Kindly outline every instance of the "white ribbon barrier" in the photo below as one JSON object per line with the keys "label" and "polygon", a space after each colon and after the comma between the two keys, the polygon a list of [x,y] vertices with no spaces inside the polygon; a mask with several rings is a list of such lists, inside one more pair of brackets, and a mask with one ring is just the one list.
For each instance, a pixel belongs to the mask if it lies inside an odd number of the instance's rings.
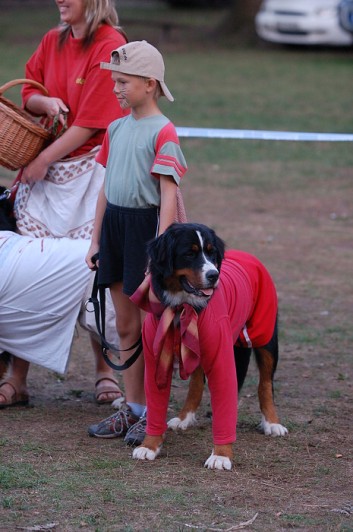
{"label": "white ribbon barrier", "polygon": [[212,138],[235,139],[265,140],[284,141],[304,141],[327,142],[353,142],[353,134],[312,133],[298,132],[255,130],[220,129],[185,127],[177,127],[176,129],[179,137],[196,138]]}

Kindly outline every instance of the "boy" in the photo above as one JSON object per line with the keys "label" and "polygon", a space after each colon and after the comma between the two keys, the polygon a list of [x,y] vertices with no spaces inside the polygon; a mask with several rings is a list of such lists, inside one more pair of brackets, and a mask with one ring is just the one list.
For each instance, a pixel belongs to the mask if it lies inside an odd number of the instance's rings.
{"label": "boy", "polygon": [[[116,313],[116,324],[122,351],[134,345],[141,332],[144,313],[129,299],[144,279],[146,264],[146,243],[163,232],[175,220],[177,187],[187,168],[174,125],[163,115],[158,106],[158,98],[163,95],[170,101],[174,100],[164,81],[164,61],[157,49],[145,41],[136,41],[123,45],[112,52],[110,63],[101,63],[101,68],[111,70],[114,83],[114,92],[122,109],[131,109],[131,114],[112,123],[107,130],[101,149],[96,158],[99,163],[106,167],[105,182],[99,194],[91,243],[86,259],[89,268],[93,270],[92,256],[99,252],[99,284],[110,288],[112,299]],[[96,425],[89,426],[88,432],[92,436],[107,438],[125,436],[125,441],[130,444],[140,444],[144,438],[145,426],[144,359],[141,355],[132,366],[123,372],[126,402],[116,413]],[[131,351],[121,353],[122,363],[130,356]]]}

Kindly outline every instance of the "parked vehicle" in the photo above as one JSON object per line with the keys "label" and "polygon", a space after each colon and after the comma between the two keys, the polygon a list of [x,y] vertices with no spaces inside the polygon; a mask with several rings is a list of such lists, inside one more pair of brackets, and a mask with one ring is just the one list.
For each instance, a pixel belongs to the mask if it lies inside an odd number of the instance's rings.
{"label": "parked vehicle", "polygon": [[261,38],[267,41],[278,43],[302,45],[318,45],[349,46],[353,45],[353,0],[264,0],[255,18],[256,31]]}

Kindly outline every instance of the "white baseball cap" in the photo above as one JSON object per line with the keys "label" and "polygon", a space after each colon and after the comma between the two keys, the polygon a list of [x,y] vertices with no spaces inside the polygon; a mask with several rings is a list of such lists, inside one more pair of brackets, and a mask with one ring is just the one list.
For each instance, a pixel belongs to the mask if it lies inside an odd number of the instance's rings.
{"label": "white baseball cap", "polygon": [[164,96],[170,101],[174,101],[173,97],[166,85],[164,81],[165,67],[162,54],[153,46],[144,40],[142,41],[135,41],[127,43],[112,51],[110,62],[101,62],[100,68],[122,73],[156,79],[160,84]]}

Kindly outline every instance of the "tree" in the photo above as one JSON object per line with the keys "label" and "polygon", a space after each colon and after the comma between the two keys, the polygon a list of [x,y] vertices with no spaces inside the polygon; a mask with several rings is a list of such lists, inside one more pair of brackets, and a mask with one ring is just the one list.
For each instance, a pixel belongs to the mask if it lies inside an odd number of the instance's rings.
{"label": "tree", "polygon": [[255,33],[254,22],[255,16],[259,9],[261,4],[261,0],[231,0],[230,5],[225,16],[217,30],[223,34],[244,33]]}

